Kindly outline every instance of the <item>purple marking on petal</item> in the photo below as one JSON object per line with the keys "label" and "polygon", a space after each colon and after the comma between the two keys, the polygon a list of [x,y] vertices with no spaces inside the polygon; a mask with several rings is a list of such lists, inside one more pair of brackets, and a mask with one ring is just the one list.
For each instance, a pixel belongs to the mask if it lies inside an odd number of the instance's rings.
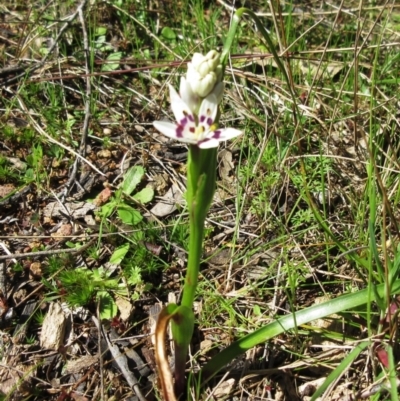
{"label": "purple marking on petal", "polygon": [[180,125],[177,125],[176,130],[176,134],[177,138],[181,138],[183,137],[183,133],[184,127]]}
{"label": "purple marking on petal", "polygon": [[182,118],[179,122],[180,125],[184,126],[186,125],[188,121],[187,122],[187,117],[183,117],[185,118]]}
{"label": "purple marking on petal", "polygon": [[194,122],[194,116],[191,114],[190,114],[186,117],[188,117],[189,121]]}
{"label": "purple marking on petal", "polygon": [[206,116],[202,115],[200,115],[199,120],[200,123],[202,123],[206,120]]}
{"label": "purple marking on petal", "polygon": [[221,131],[222,130],[215,130],[213,133],[212,138],[216,139],[220,139]]}
{"label": "purple marking on petal", "polygon": [[210,117],[208,117],[206,122],[208,126],[211,126],[213,123],[213,119]]}

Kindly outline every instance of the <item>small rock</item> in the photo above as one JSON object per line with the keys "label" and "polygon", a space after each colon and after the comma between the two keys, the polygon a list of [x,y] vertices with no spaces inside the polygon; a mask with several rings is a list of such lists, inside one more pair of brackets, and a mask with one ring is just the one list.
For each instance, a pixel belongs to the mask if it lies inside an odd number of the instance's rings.
{"label": "small rock", "polygon": [[207,353],[207,352],[213,348],[213,346],[214,342],[208,339],[204,340],[200,343],[200,349],[203,354]]}
{"label": "small rock", "polygon": [[120,312],[120,318],[124,321],[128,321],[131,316],[133,312],[134,309],[132,304],[127,300],[123,298],[119,297],[117,297],[115,301],[118,308]]}
{"label": "small rock", "polygon": [[93,204],[98,207],[99,207],[104,204],[109,200],[112,195],[112,192],[110,188],[108,186],[101,191],[101,193],[94,199]]}
{"label": "small rock", "polygon": [[40,343],[43,348],[48,349],[52,349],[56,350],[60,348],[63,344],[64,340],[65,332],[68,320],[61,306],[58,302],[54,302],[50,304],[49,310],[43,322],[42,329],[40,337]]}
{"label": "small rock", "polygon": [[70,224],[62,224],[56,232],[57,233],[53,233],[50,235],[54,238],[58,238],[61,239],[65,237],[66,236],[70,236],[72,233],[72,225]]}
{"label": "small rock", "polygon": [[104,149],[97,152],[97,157],[100,158],[111,158],[112,155],[110,150],[106,149]]}

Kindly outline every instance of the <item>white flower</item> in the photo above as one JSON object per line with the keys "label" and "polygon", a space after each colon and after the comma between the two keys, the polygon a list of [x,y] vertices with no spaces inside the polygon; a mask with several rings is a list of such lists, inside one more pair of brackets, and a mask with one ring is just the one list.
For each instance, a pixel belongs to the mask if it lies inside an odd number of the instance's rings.
{"label": "white flower", "polygon": [[189,108],[194,115],[198,110],[200,103],[202,99],[198,95],[194,93],[191,86],[185,77],[181,77],[179,93],[183,101]]}
{"label": "white flower", "polygon": [[171,105],[172,110],[176,120],[176,124],[165,121],[157,121],[153,122],[154,127],[163,134],[169,137],[185,143],[196,144],[203,149],[217,147],[219,142],[234,138],[242,134],[242,131],[232,128],[220,129],[215,122],[218,111],[218,100],[216,94],[212,92],[202,100],[198,115],[194,113],[189,105],[184,101],[185,96],[180,97],[173,87],[169,85]]}
{"label": "white flower", "polygon": [[194,53],[192,61],[188,63],[188,68],[186,76],[187,83],[190,85],[193,92],[200,97],[204,98],[212,92],[214,88],[222,79],[222,66],[220,63],[220,56],[218,52],[213,50],[204,56],[199,53]]}
{"label": "white flower", "polygon": [[[189,107],[193,114],[196,114],[203,99],[203,98],[198,95],[194,92],[190,83],[185,77],[181,77],[179,94],[186,105]],[[216,96],[218,105],[222,100],[223,95],[224,83],[222,82],[218,82],[213,89],[209,94],[213,93]]]}

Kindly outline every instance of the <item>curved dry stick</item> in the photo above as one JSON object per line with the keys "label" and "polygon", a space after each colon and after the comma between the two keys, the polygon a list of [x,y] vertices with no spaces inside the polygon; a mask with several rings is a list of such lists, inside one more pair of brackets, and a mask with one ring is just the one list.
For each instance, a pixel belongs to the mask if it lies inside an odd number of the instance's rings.
{"label": "curved dry stick", "polygon": [[165,401],[177,401],[174,390],[172,373],[169,366],[168,359],[166,351],[165,340],[169,321],[172,316],[165,307],[160,313],[157,322],[155,332],[155,356],[158,373],[163,395]]}

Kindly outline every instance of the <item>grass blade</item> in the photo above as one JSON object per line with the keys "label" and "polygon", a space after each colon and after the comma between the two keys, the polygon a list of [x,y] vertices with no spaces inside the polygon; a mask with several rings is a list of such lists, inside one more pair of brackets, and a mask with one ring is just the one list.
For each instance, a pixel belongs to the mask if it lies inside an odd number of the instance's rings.
{"label": "grass blade", "polygon": [[[382,284],[376,287],[376,291],[370,294],[368,288],[357,292],[344,295],[332,300],[301,310],[294,315],[290,314],[272,322],[260,329],[250,334],[245,336],[232,344],[207,363],[199,373],[201,380],[204,384],[221,369],[228,364],[234,359],[248,350],[261,343],[273,338],[282,333],[295,328],[295,327],[317,319],[323,318],[335,313],[343,312],[357,307],[367,303],[371,297],[373,301],[376,293],[380,296],[384,293],[385,285]],[[400,293],[400,279],[393,283],[392,294]]]}
{"label": "grass blade", "polygon": [[339,380],[342,375],[346,372],[348,367],[358,356],[370,343],[368,340],[357,345],[331,373],[313,395],[310,401],[314,401],[324,393],[332,383]]}

